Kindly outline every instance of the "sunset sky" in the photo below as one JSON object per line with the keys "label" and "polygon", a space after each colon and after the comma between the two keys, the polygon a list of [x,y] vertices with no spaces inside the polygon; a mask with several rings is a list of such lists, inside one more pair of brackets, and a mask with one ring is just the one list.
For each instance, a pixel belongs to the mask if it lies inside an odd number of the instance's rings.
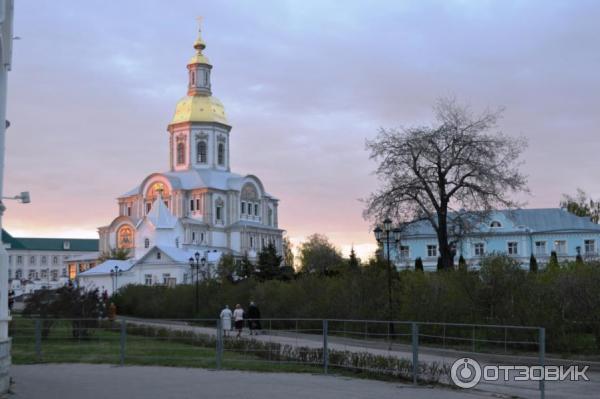
{"label": "sunset sky", "polygon": [[353,243],[364,259],[374,246],[370,223],[362,219],[363,199],[378,186],[363,143],[376,135],[378,128],[417,125],[432,121],[431,106],[439,96],[455,96],[476,110],[501,106],[506,108],[500,127],[507,134],[526,137],[530,143],[522,158],[532,194],[524,198],[530,207],[556,207],[562,193],[574,192],[578,186],[600,197],[600,2],[596,1],[271,1],[16,1],[15,35],[13,69],[9,76],[8,119],[5,194],[31,191],[32,204],[7,203],[5,228],[15,236],[97,237],[97,227],[108,224],[117,214],[116,197],[137,185],[147,174],[168,170],[167,126],[179,98],[185,95],[187,81],[186,66],[197,31],[196,17],[202,14],[206,53],[213,64],[213,94],[222,101],[233,127],[231,135],[232,171],[260,175],[268,191],[280,199],[280,225],[296,243],[313,232],[325,234],[346,253]]}

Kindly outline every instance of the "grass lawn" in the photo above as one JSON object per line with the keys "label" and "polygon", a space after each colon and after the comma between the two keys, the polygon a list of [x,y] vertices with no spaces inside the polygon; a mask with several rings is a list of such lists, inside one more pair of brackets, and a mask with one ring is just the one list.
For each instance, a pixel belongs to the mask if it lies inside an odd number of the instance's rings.
{"label": "grass lawn", "polygon": [[[51,328],[47,337],[41,339],[39,354],[36,350],[35,327],[34,321],[17,318],[11,322],[12,349],[12,364],[63,363],[97,363],[120,364],[120,332],[102,328],[93,329],[91,336],[84,339],[73,338],[70,321],[57,321]],[[212,347],[193,345],[176,337],[151,337],[127,334],[125,346],[125,365],[147,365],[183,367],[216,368],[216,348]],[[224,351],[221,367],[225,369],[230,369],[272,372],[307,372],[320,373],[323,369],[319,366],[277,362],[270,362],[251,353],[243,353]]]}

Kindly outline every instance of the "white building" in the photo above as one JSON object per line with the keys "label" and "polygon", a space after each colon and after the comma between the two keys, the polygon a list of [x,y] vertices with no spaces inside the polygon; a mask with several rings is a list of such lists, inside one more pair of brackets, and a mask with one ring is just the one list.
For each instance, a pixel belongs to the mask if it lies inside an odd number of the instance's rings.
{"label": "white building", "polygon": [[[227,119],[223,105],[212,95],[211,78],[212,66],[203,52],[206,46],[200,35],[194,44],[195,53],[187,64],[188,78],[187,95],[177,103],[174,115],[167,129],[169,134],[168,149],[170,155],[169,170],[150,174],[137,186],[118,198],[118,216],[108,225],[99,228],[100,252],[107,252],[115,248],[130,249],[133,261],[126,271],[122,271],[119,286],[128,281],[142,284],[167,283],[183,283],[187,281],[190,270],[188,259],[198,252],[204,258],[215,259],[210,263],[212,268],[222,253],[230,253],[239,259],[245,255],[252,259],[271,242],[282,253],[282,230],[278,228],[278,200],[269,194],[258,177],[251,174],[242,175],[231,172],[230,141],[232,128]],[[89,286],[103,287],[110,291],[111,286],[100,280],[102,272],[105,279],[114,267],[100,265],[94,269],[79,275],[80,283]]]}
{"label": "white building", "polygon": [[[98,239],[48,238],[13,237],[7,232],[2,230],[2,240],[4,247],[8,253],[8,275],[10,287],[14,290],[16,295],[25,294],[44,287],[55,288],[65,285],[70,277],[74,278],[76,273],[94,266],[94,262],[98,259]],[[83,263],[79,258],[94,258],[91,262]],[[68,264],[76,264],[79,269],[69,270]]]}

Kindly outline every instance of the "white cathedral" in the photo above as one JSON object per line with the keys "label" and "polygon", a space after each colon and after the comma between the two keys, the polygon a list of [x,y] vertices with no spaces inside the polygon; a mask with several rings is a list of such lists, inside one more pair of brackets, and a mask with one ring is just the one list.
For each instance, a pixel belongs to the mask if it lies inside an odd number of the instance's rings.
{"label": "white cathedral", "polygon": [[99,228],[100,252],[108,252],[112,249],[121,248],[129,250],[132,258],[126,261],[109,260],[77,276],[81,284],[110,291],[129,283],[148,284],[177,284],[191,281],[189,258],[198,253],[206,260],[208,276],[222,254],[228,253],[239,259],[246,254],[252,261],[262,249],[272,243],[280,254],[282,250],[282,230],[278,228],[278,200],[267,193],[260,179],[254,175],[239,175],[230,171],[230,126],[222,103],[212,95],[211,78],[212,65],[203,53],[206,46],[200,34],[194,44],[195,53],[187,64],[188,76],[188,94],[177,103],[174,115],[168,126],[170,159],[168,172],[150,174],[137,186],[118,198],[119,215],[108,225]]}

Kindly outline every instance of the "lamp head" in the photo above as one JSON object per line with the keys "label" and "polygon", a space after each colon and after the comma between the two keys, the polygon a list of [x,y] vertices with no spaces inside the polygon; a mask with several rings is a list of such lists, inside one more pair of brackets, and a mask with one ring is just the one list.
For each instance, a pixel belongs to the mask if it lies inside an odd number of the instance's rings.
{"label": "lamp head", "polygon": [[196,260],[197,261],[198,261],[200,257],[200,253],[198,252],[197,251],[194,255],[194,256]]}
{"label": "lamp head", "polygon": [[383,227],[384,231],[389,232],[391,230],[392,226],[392,221],[388,218],[386,218],[383,222]]}
{"label": "lamp head", "polygon": [[194,258],[192,257],[189,258],[189,263],[192,268],[194,265]]}
{"label": "lamp head", "polygon": [[378,225],[373,231],[375,235],[376,240],[379,242],[381,240],[382,230]]}

